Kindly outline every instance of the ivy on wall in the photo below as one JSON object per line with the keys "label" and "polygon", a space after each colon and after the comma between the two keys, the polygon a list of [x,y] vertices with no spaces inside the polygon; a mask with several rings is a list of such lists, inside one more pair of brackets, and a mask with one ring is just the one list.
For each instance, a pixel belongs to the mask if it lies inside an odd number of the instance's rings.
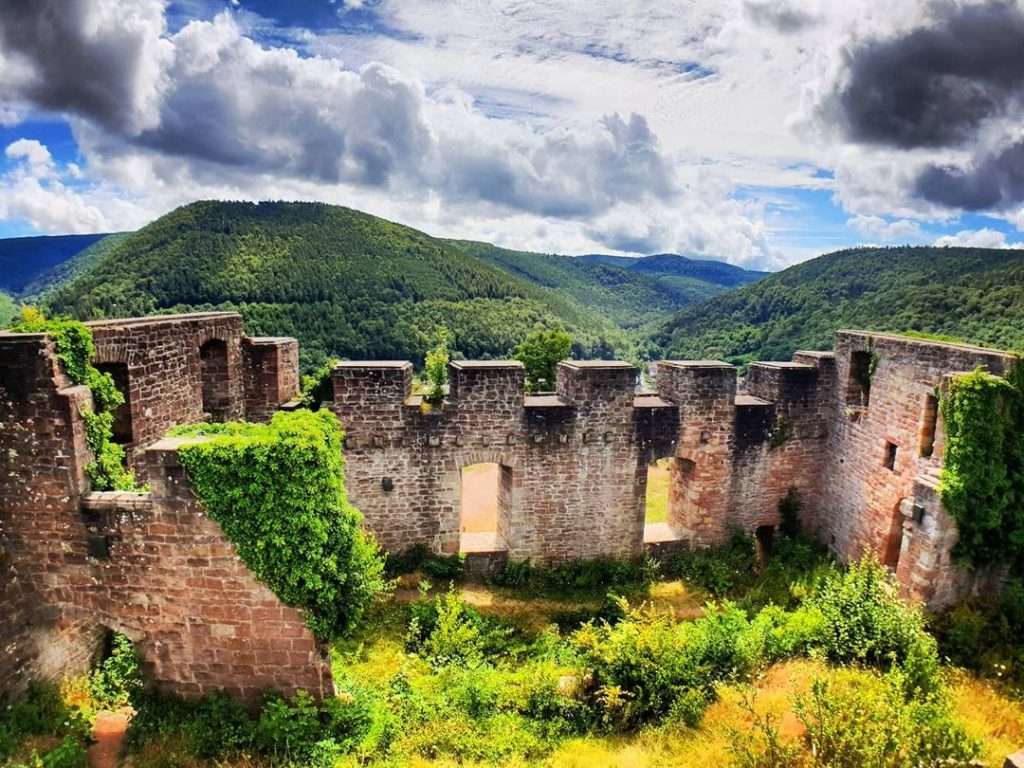
{"label": "ivy on wall", "polygon": [[954,555],[966,565],[979,566],[1002,562],[1021,563],[1024,556],[1024,382],[1019,363],[1007,379],[980,370],[954,378],[940,405],[947,437],[939,494],[945,507],[957,522],[960,536]]}
{"label": "ivy on wall", "polygon": [[249,568],[287,604],[304,610],[308,626],[320,641],[328,641],[350,630],[369,601],[382,589],[383,560],[373,539],[361,528],[361,514],[348,503],[343,483],[342,432],[336,417],[327,410],[278,412],[268,424],[233,423],[190,425],[173,429],[172,436],[206,436],[207,440],[183,444],[177,451],[208,515],[219,524]]}
{"label": "ivy on wall", "polygon": [[12,328],[13,333],[46,333],[53,342],[55,353],[69,379],[75,384],[88,386],[92,394],[94,409],[81,411],[85,427],[86,438],[94,458],[84,469],[94,491],[118,490],[137,491],[137,484],[133,473],[125,468],[125,453],[123,447],[113,442],[114,410],[125,402],[109,373],[102,373],[89,362],[94,354],[94,344],[91,330],[81,322],[72,320],[47,320],[36,310],[25,307],[23,321]]}

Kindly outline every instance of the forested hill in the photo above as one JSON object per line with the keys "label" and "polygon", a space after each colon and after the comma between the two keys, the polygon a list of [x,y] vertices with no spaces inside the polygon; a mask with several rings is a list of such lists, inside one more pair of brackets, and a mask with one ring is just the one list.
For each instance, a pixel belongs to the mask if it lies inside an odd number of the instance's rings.
{"label": "forested hill", "polygon": [[650,338],[651,351],[666,358],[717,358],[740,362],[755,359],[787,359],[798,349],[832,349],[834,331],[844,327],[870,330],[935,334],[1002,348],[1024,349],[1024,251],[959,248],[902,247],[898,248],[859,248],[828,254],[779,272],[757,283],[728,292],[697,307],[682,309]]}
{"label": "forested hill", "polygon": [[22,292],[26,285],[43,273],[60,264],[102,239],[105,235],[99,234],[79,235],[40,236],[18,238],[0,239],[0,289],[10,294],[17,294]]}
{"label": "forested hill", "polygon": [[[605,257],[614,261],[606,262],[589,258],[509,250],[482,242],[448,241],[481,260],[538,285],[550,288],[626,328],[634,328],[660,320],[681,307],[721,294],[733,284],[633,268],[647,259],[626,257]],[[722,267],[745,274],[761,276],[723,263]],[[684,257],[674,257],[688,262]]]}
{"label": "forested hill", "polygon": [[632,272],[660,278],[662,283],[687,285],[687,281],[717,286],[722,289],[742,286],[761,279],[771,273],[747,270],[723,261],[704,259],[697,259],[677,254],[658,254],[637,258],[598,254],[591,254],[575,258],[581,262],[614,266],[630,270]]}
{"label": "forested hill", "polygon": [[610,319],[553,288],[539,286],[474,257],[464,249],[412,229],[346,208],[312,203],[229,203],[203,201],[184,206],[118,241],[82,274],[49,293],[44,304],[51,313],[66,313],[83,319],[214,308],[241,310],[250,334],[293,335],[302,342],[306,367],[328,356],[421,359],[442,325],[454,334],[454,350],[468,357],[504,356],[539,322],[564,325],[576,338],[577,354],[587,356],[623,355],[631,352],[626,333]]}

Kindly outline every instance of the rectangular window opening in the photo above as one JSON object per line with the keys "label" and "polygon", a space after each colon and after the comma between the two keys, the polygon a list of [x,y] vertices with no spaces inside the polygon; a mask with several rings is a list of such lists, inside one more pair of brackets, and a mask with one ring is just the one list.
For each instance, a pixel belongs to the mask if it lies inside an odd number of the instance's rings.
{"label": "rectangular window opening", "polygon": [[895,466],[898,449],[896,445],[890,442],[886,443],[885,459],[884,464],[887,469],[891,470],[895,470]]}
{"label": "rectangular window opening", "polygon": [[872,373],[872,354],[867,351],[856,351],[851,354],[849,379],[847,385],[847,406],[867,408],[869,404]]}
{"label": "rectangular window opening", "polygon": [[937,397],[931,395],[926,396],[925,410],[923,416],[921,429],[920,454],[921,458],[931,458],[934,452],[934,448],[939,408],[939,403]]}

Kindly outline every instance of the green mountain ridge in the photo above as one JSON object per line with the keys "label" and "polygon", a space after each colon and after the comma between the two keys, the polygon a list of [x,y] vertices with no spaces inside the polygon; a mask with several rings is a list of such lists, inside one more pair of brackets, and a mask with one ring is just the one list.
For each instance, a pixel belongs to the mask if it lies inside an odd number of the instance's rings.
{"label": "green mountain ridge", "polygon": [[250,334],[295,335],[302,343],[306,368],[330,356],[422,359],[441,325],[453,333],[453,350],[467,357],[503,357],[538,323],[563,325],[574,335],[578,356],[631,355],[631,340],[615,322],[556,289],[536,284],[481,259],[455,244],[351,209],[314,203],[231,203],[204,201],[184,206],[107,247],[84,272],[50,291],[44,301],[47,311],[86,319],[217,308],[242,311]]}
{"label": "green mountain ridge", "polygon": [[129,232],[105,234],[98,240],[66,260],[37,275],[21,289],[20,295],[28,300],[37,301],[60,286],[91,269],[110,250],[119,244],[132,233]]}
{"label": "green mountain ridge", "polygon": [[823,255],[717,297],[701,305],[680,310],[648,339],[647,351],[667,359],[712,357],[737,362],[766,359],[787,360],[797,349],[832,349],[834,332],[842,327],[897,333],[914,332],[958,338],[968,342],[1009,349],[1024,349],[1024,252],[1018,250],[918,247],[858,248]]}
{"label": "green mountain ridge", "polygon": [[104,234],[39,236],[0,239],[0,290],[15,295],[21,294],[26,286],[45,272],[62,263],[105,237]]}

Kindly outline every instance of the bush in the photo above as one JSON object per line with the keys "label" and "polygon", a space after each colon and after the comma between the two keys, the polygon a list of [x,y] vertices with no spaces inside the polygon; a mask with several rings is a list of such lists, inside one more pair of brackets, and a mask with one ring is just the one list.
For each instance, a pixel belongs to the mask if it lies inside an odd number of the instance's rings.
{"label": "bush", "polygon": [[829,660],[841,662],[853,661],[883,666],[894,664],[904,667],[910,688],[930,690],[937,686],[938,660],[937,648],[934,638],[927,634],[922,611],[901,601],[898,594],[898,586],[887,570],[872,557],[865,557],[843,571],[835,570],[822,583],[808,604],[821,612],[824,627],[816,644]]}
{"label": "bush", "polygon": [[658,571],[659,565],[649,558],[631,561],[618,560],[608,557],[572,560],[550,569],[534,567],[525,561],[509,561],[503,570],[490,579],[490,583],[496,586],[552,593],[605,593],[610,590],[641,587],[653,581]]}
{"label": "bush", "polygon": [[0,711],[0,764],[19,750],[27,738],[50,735],[63,738],[61,744],[53,750],[33,758],[37,764],[59,768],[77,768],[86,764],[78,760],[79,754],[84,760],[84,750],[76,749],[75,745],[81,746],[87,737],[89,725],[78,711],[70,709],[63,701],[59,691],[52,685],[32,684],[25,695],[13,701]]}
{"label": "bush", "polygon": [[406,635],[406,649],[421,655],[436,667],[458,664],[470,665],[480,663],[488,656],[498,655],[507,648],[510,630],[499,627],[486,619],[476,610],[462,601],[454,588],[432,600],[419,601],[411,605],[412,616]]}
{"label": "bush", "polygon": [[952,714],[950,704],[938,694],[915,695],[915,685],[895,668],[882,680],[851,671],[840,671],[814,682],[810,694],[797,698],[796,713],[807,730],[806,738],[816,764],[839,768],[922,766],[969,766],[980,754],[980,745],[968,736]]}
{"label": "bush", "polygon": [[[592,680],[596,693],[592,700],[603,723],[614,730],[630,730],[671,714],[695,721],[694,705],[702,699],[691,692],[700,692],[706,703],[713,699],[713,686],[716,682],[746,671],[747,662],[738,653],[738,636],[746,629],[747,621],[742,611],[727,605],[720,613],[709,605],[707,616],[692,622],[678,625],[669,613],[661,613],[645,606],[627,610],[626,618],[614,625],[603,623],[586,625],[572,635],[569,641],[579,654],[585,672]],[[677,703],[682,696],[688,697],[686,703]]]}
{"label": "bush", "polygon": [[127,637],[118,633],[112,633],[107,640],[108,650],[100,664],[89,674],[89,693],[99,708],[115,709],[127,705],[141,690],[143,683],[141,667],[141,658]]}
{"label": "bush", "polygon": [[418,571],[431,578],[443,581],[456,581],[462,578],[464,572],[465,554],[439,555],[431,553],[426,544],[417,543],[398,553],[387,553],[385,557],[384,574],[390,578],[413,573]]}
{"label": "bush", "polygon": [[734,593],[743,584],[751,582],[757,564],[753,539],[740,533],[735,533],[728,544],[719,547],[681,552],[670,557],[663,570],[667,575],[683,579],[705,590],[715,597],[723,597]]}

